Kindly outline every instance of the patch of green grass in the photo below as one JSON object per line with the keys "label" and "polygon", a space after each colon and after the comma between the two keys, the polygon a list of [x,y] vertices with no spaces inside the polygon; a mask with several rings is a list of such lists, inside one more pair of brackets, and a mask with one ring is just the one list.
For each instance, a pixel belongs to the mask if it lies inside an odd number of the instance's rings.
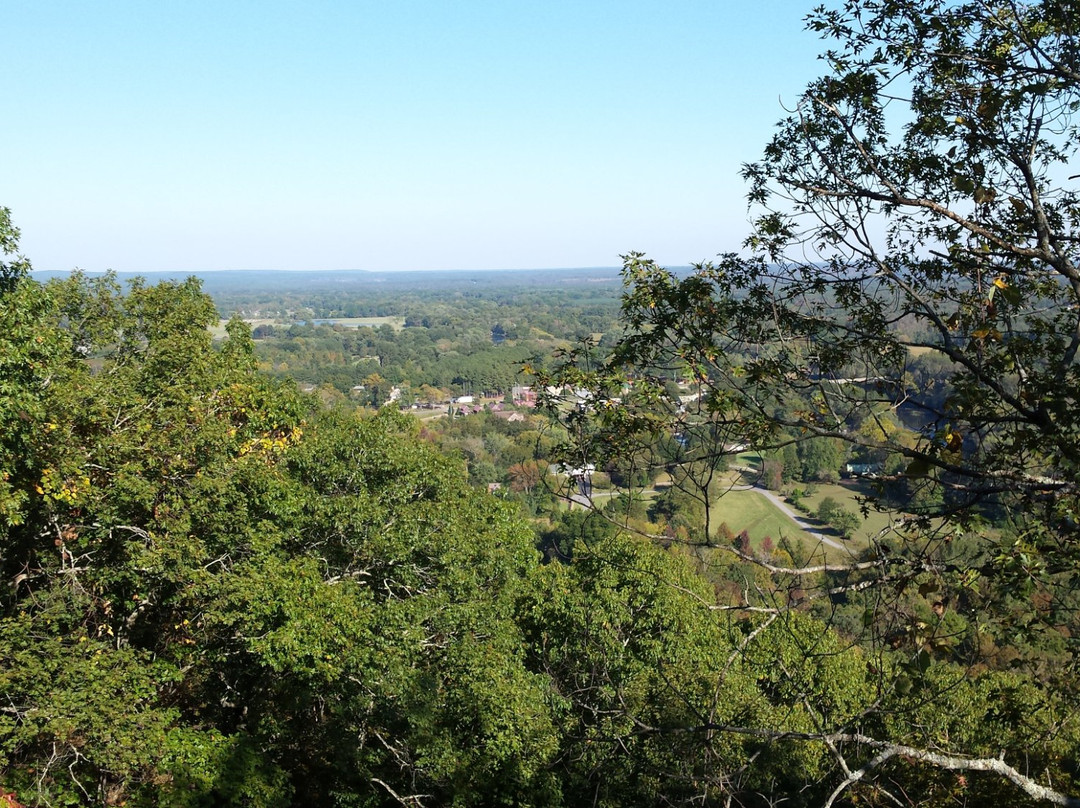
{"label": "patch of green grass", "polygon": [[853,533],[851,543],[866,546],[870,537],[877,534],[888,526],[892,518],[890,514],[870,510],[864,519],[858,499],[872,493],[867,481],[851,481],[843,484],[816,483],[808,484],[795,484],[797,488],[808,489],[810,493],[802,500],[809,513],[814,514],[825,497],[830,497],[842,507],[858,515],[860,519],[860,527]]}
{"label": "patch of green grass", "polygon": [[[329,322],[322,323],[322,318],[316,318],[320,324],[337,325],[347,328],[371,327],[376,328],[383,325],[389,325],[396,330],[403,329],[405,320],[402,316],[385,316],[383,317],[326,318]],[[293,323],[283,323],[279,320],[273,319],[246,319],[245,322],[253,329],[261,325],[272,325],[285,331]],[[211,326],[210,331],[215,339],[223,338],[226,334],[225,327],[228,322],[228,319],[221,319],[216,326]]]}
{"label": "patch of green grass", "polygon": [[[385,317],[326,318],[331,321],[325,324],[334,325],[339,325],[348,328],[370,327],[375,328],[385,325],[389,325],[396,330],[403,328],[405,320],[404,317],[396,316],[383,316]],[[316,318],[316,322],[320,322],[320,318]]]}
{"label": "patch of green grass", "polygon": [[737,535],[744,530],[748,532],[754,545],[758,544],[768,535],[776,545],[782,536],[801,542],[814,542],[814,538],[810,536],[785,514],[780,511],[761,493],[751,490],[732,490],[721,496],[711,510],[711,521],[714,526],[726,523],[731,532]]}
{"label": "patch of green grass", "polygon": [[731,465],[749,466],[759,468],[764,460],[758,452],[748,451],[736,455]]}

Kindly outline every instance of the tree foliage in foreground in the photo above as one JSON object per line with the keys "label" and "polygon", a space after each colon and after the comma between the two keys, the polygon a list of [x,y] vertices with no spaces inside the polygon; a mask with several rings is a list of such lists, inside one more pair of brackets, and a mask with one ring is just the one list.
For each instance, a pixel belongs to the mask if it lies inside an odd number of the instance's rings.
{"label": "tree foliage in foreground", "polygon": [[194,282],[119,290],[111,280],[74,279],[42,287],[17,270],[0,293],[2,540],[0,558],[5,584],[0,605],[0,786],[26,804],[386,804],[421,792],[442,803],[482,794],[492,802],[543,790],[544,764],[557,742],[543,677],[528,671],[513,608],[537,561],[530,529],[506,506],[467,487],[460,468],[415,438],[412,421],[386,416],[366,421],[317,411],[291,387],[257,375],[247,327],[235,323],[220,350],[210,346],[214,308]]}
{"label": "tree foliage in foreground", "polygon": [[[989,673],[973,681],[942,667],[923,671],[934,680],[900,692],[895,683],[919,669],[857,650],[809,614],[715,608],[711,588],[683,555],[617,531],[583,529],[567,563],[541,565],[530,526],[503,502],[467,487],[463,467],[417,439],[413,422],[387,412],[366,420],[330,411],[255,372],[249,336],[239,323],[216,349],[206,331],[213,310],[194,282],[119,290],[109,278],[38,285],[19,272],[2,294],[4,365],[2,592],[0,618],[0,792],[24,805],[604,805],[822,803],[843,780],[829,745],[873,747],[883,738],[913,742],[903,718],[918,715],[920,745],[949,736],[983,752],[1032,750],[1031,762],[1063,782],[1061,763],[1075,744],[1062,700],[1018,676]],[[930,779],[926,789],[946,802],[959,786]],[[999,795],[992,780],[964,787],[972,798]],[[859,727],[823,743],[819,730],[835,724]],[[947,713],[925,695],[931,687],[953,701]],[[921,786],[907,766],[895,766],[894,779]]]}
{"label": "tree foliage in foreground", "polygon": [[[1031,746],[995,749],[964,733],[941,731],[874,692],[852,716],[824,719],[802,738],[830,745],[838,784],[828,802],[867,788],[873,799],[898,803],[943,800],[959,771],[967,787],[985,772],[1032,798],[1069,803],[1076,748],[1061,740],[1077,731],[1077,637],[1080,630],[1080,465],[1080,211],[1072,168],[1079,141],[1074,119],[1080,107],[1080,14],[1074,2],[947,3],[936,0],[851,0],[837,10],[816,10],[808,25],[829,40],[825,75],[811,83],[758,162],[743,169],[758,216],[746,256],[726,255],[680,279],[638,254],[626,257],[623,320],[628,334],[602,366],[583,351],[568,355],[549,382],[574,394],[548,403],[569,434],[564,455],[575,466],[635,458],[665,465],[680,492],[708,508],[717,493],[709,480],[721,457],[747,443],[765,451],[822,440],[844,442],[853,458],[871,458],[881,473],[866,507],[884,509],[895,517],[862,556],[847,563],[774,562],[721,542],[707,519],[695,542],[750,564],[737,606],[774,616],[804,607],[827,617],[857,604],[864,624],[849,629],[873,658],[896,663],[882,689],[948,713],[959,691],[978,703],[986,685],[988,635],[1014,647],[1008,674],[1057,703],[1060,720],[1029,737]],[[906,371],[924,356],[936,356],[949,372],[947,391],[920,389]],[[673,372],[688,376],[701,397],[688,405],[664,389]],[[1033,706],[1012,712],[1008,727],[1024,733],[1049,713]],[[781,742],[795,736],[748,721],[739,730]],[[675,438],[674,451],[658,458],[654,447]]]}
{"label": "tree foliage in foreground", "polygon": [[[843,566],[757,556],[701,533],[702,558],[726,557],[711,583],[694,574],[690,549],[662,547],[581,519],[569,563],[540,565],[528,524],[498,500],[468,489],[461,466],[416,440],[411,423],[386,414],[366,420],[329,412],[255,372],[251,338],[239,323],[217,349],[206,332],[214,311],[194,282],[120,290],[110,279],[36,285],[16,257],[0,271],[0,792],[28,805],[716,805],[1070,803],[1080,745],[1075,680],[1077,296],[1075,206],[1066,164],[1074,149],[1075,15],[1068,4],[942,4],[925,1],[853,3],[810,21],[837,42],[829,76],[816,83],[749,176],[755,201],[775,205],[756,230],[757,260],[726,259],[681,281],[637,256],[627,261],[626,337],[611,364],[562,369],[576,393],[563,408],[571,467],[608,466],[630,480],[660,447],[681,501],[708,508],[733,445],[837,440],[884,457],[881,503],[914,502],[864,557]],[[912,348],[942,355],[955,370],[948,393],[922,397],[902,376]],[[676,405],[665,382],[672,368],[690,372],[703,392],[696,403]],[[982,629],[1009,634],[1017,656],[986,665]],[[863,625],[836,631],[823,620],[856,603]],[[1038,634],[1061,638],[1057,655],[1027,653]],[[13,255],[17,236],[2,211],[0,249]],[[913,321],[931,336],[909,345],[896,325]],[[624,523],[649,515],[627,496]],[[973,636],[952,630],[961,615]]]}
{"label": "tree foliage in foreground", "polygon": [[[710,607],[709,587],[682,557],[627,535],[600,530],[571,550],[572,564],[540,564],[531,527],[507,504],[467,486],[464,467],[418,439],[413,421],[387,412],[366,420],[328,410],[256,372],[250,337],[239,322],[216,348],[207,332],[214,310],[195,282],[119,288],[109,277],[37,284],[15,265],[0,296],[3,515],[0,524],[0,795],[23,805],[558,805],[692,804],[799,794],[812,803],[829,785],[807,786],[829,770],[826,748],[792,743],[765,756],[754,734],[718,731],[722,722],[754,721],[794,732],[812,732],[819,715],[847,715],[873,683],[867,663],[807,615],[787,615],[767,628]],[[831,651],[815,660],[800,659],[797,649],[807,641]],[[770,639],[746,655],[747,639],[765,632]],[[784,678],[775,676],[779,659],[791,660]],[[5,211],[0,234],[13,236]]]}
{"label": "tree foliage in foreground", "polygon": [[785,648],[821,627],[801,615],[775,624],[766,654],[747,657],[738,652],[752,626],[709,609],[707,585],[684,559],[626,535],[605,533],[574,551],[574,563],[540,565],[532,528],[507,504],[467,486],[463,467],[418,439],[413,421],[388,412],[367,420],[328,410],[254,371],[251,338],[238,322],[218,348],[209,339],[213,308],[194,282],[119,289],[110,278],[37,284],[20,269],[0,295],[3,347],[3,512],[0,614],[0,793],[22,805],[563,805],[686,804],[799,790],[823,771],[824,748],[796,748],[761,759],[756,738],[734,734],[703,745],[695,727],[748,714],[809,732],[815,719],[798,697],[764,678],[778,654],[787,654],[829,710],[848,710],[867,683],[865,664],[849,654],[803,665]]}

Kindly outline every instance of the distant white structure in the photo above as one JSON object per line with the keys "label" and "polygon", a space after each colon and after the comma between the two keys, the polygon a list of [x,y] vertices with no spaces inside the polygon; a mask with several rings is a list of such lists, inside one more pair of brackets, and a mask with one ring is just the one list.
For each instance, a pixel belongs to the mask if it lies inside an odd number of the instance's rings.
{"label": "distant white structure", "polygon": [[466,395],[458,397],[454,401],[454,403],[459,404],[471,404],[475,403],[475,397],[471,395]]}

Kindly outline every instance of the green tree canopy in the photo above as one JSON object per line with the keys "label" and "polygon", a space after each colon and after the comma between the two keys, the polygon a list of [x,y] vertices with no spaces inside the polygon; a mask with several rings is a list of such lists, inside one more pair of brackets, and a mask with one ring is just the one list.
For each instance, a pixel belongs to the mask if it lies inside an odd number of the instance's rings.
{"label": "green tree canopy", "polygon": [[537,559],[531,531],[510,506],[467,488],[460,466],[417,439],[413,421],[386,413],[369,420],[318,410],[315,401],[255,373],[252,342],[243,323],[232,322],[222,345],[212,346],[213,306],[194,281],[120,289],[110,277],[38,284],[21,273],[1,292],[0,455],[3,590],[0,594],[0,786],[27,804],[356,804],[385,804],[423,793],[442,802],[521,801],[546,783],[544,765],[557,742],[546,699],[546,678],[527,669],[513,607]]}
{"label": "green tree canopy", "polygon": [[[865,603],[869,651],[899,660],[884,688],[898,694],[920,691],[930,704],[938,664],[977,664],[978,654],[945,653],[905,592],[935,593],[934,623],[942,627],[947,603],[1029,650],[1041,631],[1076,637],[1080,576],[1078,501],[1080,414],[1080,216],[1071,165],[1078,146],[1074,116],[1080,108],[1080,44],[1075,5],[1051,1],[992,4],[930,0],[851,0],[835,10],[817,9],[808,24],[828,40],[825,75],[811,83],[758,162],[743,168],[756,218],[746,254],[728,254],[680,278],[636,253],[625,258],[624,338],[605,366],[571,353],[547,383],[573,391],[581,406],[549,396],[549,409],[567,428],[566,455],[578,464],[635,456],[665,437],[695,431],[710,438],[678,462],[685,469],[748,444],[767,453],[786,446],[836,440],[879,465],[885,476],[865,507],[887,509],[894,517],[861,559],[786,567],[756,560],[774,579],[773,595],[746,588],[746,607],[788,608],[824,597]],[[897,756],[955,772],[992,772],[1032,798],[1068,802],[1069,781],[1032,775],[1018,746],[1004,760],[954,733],[917,747],[898,723],[861,734],[860,747],[836,748],[837,788],[829,803],[858,783],[888,800]],[[1073,646],[1050,662],[1016,660],[1062,709],[1076,710]],[[948,369],[947,393],[914,389],[905,373],[917,355],[939,356]],[[678,407],[655,379],[688,367],[702,394],[692,406]],[[863,727],[888,710],[880,694],[865,704]],[[827,722],[804,737],[835,743]],[[706,528],[696,542],[730,553]],[[1034,592],[1046,598],[1046,608],[1022,607]],[[1049,742],[1031,748],[1047,760],[1057,754]]]}

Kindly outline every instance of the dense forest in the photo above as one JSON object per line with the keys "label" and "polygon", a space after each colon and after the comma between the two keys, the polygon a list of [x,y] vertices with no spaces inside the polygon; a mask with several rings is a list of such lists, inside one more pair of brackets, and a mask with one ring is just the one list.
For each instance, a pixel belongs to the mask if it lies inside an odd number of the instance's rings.
{"label": "dense forest", "polygon": [[311,293],[262,301],[257,310],[251,295],[234,295],[215,299],[223,315],[241,314],[253,320],[261,369],[272,375],[291,378],[348,395],[355,387],[366,387],[368,404],[381,407],[393,386],[402,389],[408,400],[433,393],[420,390],[425,386],[443,391],[438,401],[465,394],[500,396],[530,381],[520,370],[529,359],[549,353],[556,347],[604,336],[616,326],[620,288],[616,279],[588,287],[568,283],[557,277],[547,285],[532,288],[514,285],[516,279],[504,279],[480,290],[455,286],[440,290],[417,289],[417,285],[391,291],[367,288],[337,292],[331,302]]}
{"label": "dense forest", "polygon": [[914,0],[853,0],[808,20],[829,41],[826,68],[745,175],[757,217],[744,251],[676,273],[629,253],[619,282],[488,276],[483,283],[295,291],[281,277],[262,288],[82,275],[35,279],[8,209],[0,215],[0,805],[672,806],[1080,804],[1080,500],[1080,269],[1073,116],[1080,107],[1080,38],[1076,8],[1052,1],[995,5]]}

